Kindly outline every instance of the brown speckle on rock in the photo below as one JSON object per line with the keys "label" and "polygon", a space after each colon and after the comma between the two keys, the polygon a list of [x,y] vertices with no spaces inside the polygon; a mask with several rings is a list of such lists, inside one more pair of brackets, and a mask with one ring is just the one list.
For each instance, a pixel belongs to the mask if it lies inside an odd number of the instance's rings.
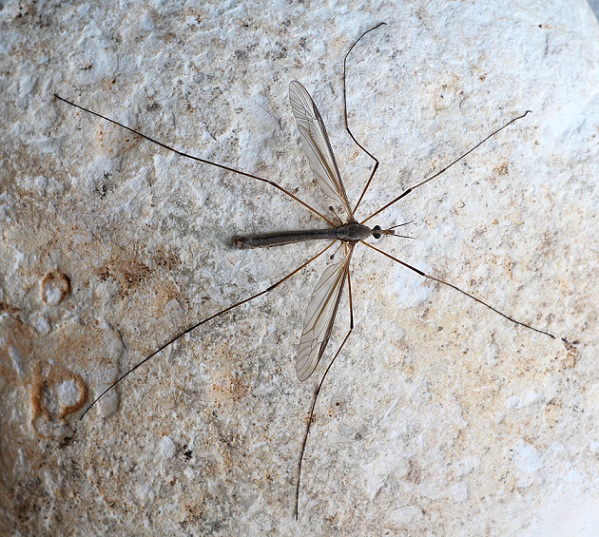
{"label": "brown speckle on rock", "polygon": [[46,273],[40,282],[41,294],[42,301],[46,304],[52,306],[56,306],[63,302],[66,297],[71,291],[71,286],[69,277],[57,270],[53,270]]}

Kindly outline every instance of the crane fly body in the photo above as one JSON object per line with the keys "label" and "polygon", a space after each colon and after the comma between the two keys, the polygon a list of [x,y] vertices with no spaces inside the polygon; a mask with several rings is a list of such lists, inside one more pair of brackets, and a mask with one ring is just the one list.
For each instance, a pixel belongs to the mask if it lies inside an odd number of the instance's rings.
{"label": "crane fly body", "polygon": [[332,331],[345,281],[348,277],[350,263],[355,244],[371,237],[378,239],[385,235],[394,235],[394,229],[383,230],[379,225],[372,228],[357,222],[350,206],[344,186],[322,117],[308,92],[300,82],[292,81],[289,88],[289,99],[301,137],[302,145],[317,183],[324,193],[343,207],[348,216],[347,223],[337,227],[306,231],[293,231],[246,237],[235,237],[233,241],[238,248],[248,248],[276,246],[302,241],[317,240],[341,241],[347,243],[343,260],[327,268],[318,282],[306,312],[296,360],[296,371],[300,380],[306,380],[311,376],[325,351]]}
{"label": "crane fly body", "polygon": [[448,282],[426,273],[371,244],[368,239],[380,239],[386,236],[404,237],[395,233],[395,226],[385,229],[378,225],[369,227],[366,223],[420,187],[439,176],[490,138],[528,113],[516,117],[497,129],[462,155],[434,174],[408,189],[361,221],[356,219],[355,214],[376,173],[379,162],[355,137],[349,127],[347,116],[346,75],[348,57],[355,46],[365,35],[384,24],[380,23],[362,34],[353,44],[345,55],[343,65],[343,91],[345,126],[351,138],[375,163],[356,205],[352,207],[348,199],[323,120],[311,96],[301,83],[294,81],[289,85],[289,99],[300,135],[302,146],[317,184],[323,193],[342,207],[347,216],[344,224],[338,217],[327,217],[275,182],[231,167],[184,153],[129,127],[54,94],[57,99],[110,122],[178,155],[265,183],[293,199],[325,221],[329,227],[313,230],[289,231],[249,236],[234,236],[231,245],[241,249],[278,246],[303,241],[322,240],[329,243],[320,251],[284,277],[267,288],[187,327],[138,363],[97,396],[84,411],[79,419],[83,418],[99,399],[134,371],[186,334],[215,318],[256,299],[281,285],[330,249],[339,240],[343,246],[342,258],[328,266],[321,275],[313,292],[306,311],[295,361],[297,375],[301,382],[311,377],[326,350],[333,330],[343,291],[347,287],[349,299],[349,328],[317,384],[305,428],[297,472],[294,512],[297,518],[299,511],[299,500],[304,454],[318,396],[328,372],[354,329],[350,268],[352,255],[357,245],[362,244],[423,277],[453,289],[477,302],[515,324],[553,338],[552,334],[516,320],[466,291]]}

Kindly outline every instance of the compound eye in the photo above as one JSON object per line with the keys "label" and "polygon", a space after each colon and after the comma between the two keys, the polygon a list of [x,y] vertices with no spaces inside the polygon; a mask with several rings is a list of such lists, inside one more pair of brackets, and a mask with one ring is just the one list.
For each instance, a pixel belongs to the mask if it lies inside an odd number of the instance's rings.
{"label": "compound eye", "polygon": [[372,230],[372,234],[375,239],[380,239],[382,235],[381,231],[381,227],[377,225]]}

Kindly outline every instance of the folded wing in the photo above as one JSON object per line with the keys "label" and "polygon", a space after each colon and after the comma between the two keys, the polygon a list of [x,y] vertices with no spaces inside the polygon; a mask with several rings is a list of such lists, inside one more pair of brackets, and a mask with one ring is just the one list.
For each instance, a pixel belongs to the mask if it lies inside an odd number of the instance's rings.
{"label": "folded wing", "polygon": [[310,377],[324,352],[330,337],[337,312],[353,249],[353,245],[349,245],[344,259],[340,262],[327,267],[319,280],[307,309],[296,362],[296,369],[299,379],[303,381]]}
{"label": "folded wing", "polygon": [[304,151],[307,156],[316,180],[321,189],[330,197],[342,205],[350,218],[353,216],[338,168],[322,118],[315,104],[307,91],[300,82],[294,81],[290,83],[289,94],[290,102],[300,134]]}

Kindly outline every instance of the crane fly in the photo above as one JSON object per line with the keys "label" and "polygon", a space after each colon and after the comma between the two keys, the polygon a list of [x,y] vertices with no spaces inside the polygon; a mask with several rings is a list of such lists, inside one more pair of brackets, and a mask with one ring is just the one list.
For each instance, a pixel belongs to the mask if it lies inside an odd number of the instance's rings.
{"label": "crane fly", "polygon": [[134,371],[185,335],[211,320],[272,291],[320,257],[339,241],[343,247],[343,258],[327,267],[318,281],[307,308],[295,363],[298,378],[303,382],[312,376],[325,351],[332,333],[344,289],[347,284],[349,303],[349,328],[317,384],[306,424],[298,465],[295,492],[294,515],[298,518],[302,464],[318,397],[328,373],[348,339],[354,327],[350,264],[356,245],[362,244],[423,277],[456,290],[515,324],[553,338],[552,334],[515,319],[459,287],[426,273],[366,241],[371,238],[377,240],[385,236],[406,237],[396,234],[397,225],[384,229],[378,225],[370,227],[365,223],[389,208],[417,189],[436,178],[502,130],[527,115],[528,111],[504,124],[438,172],[409,188],[366,218],[358,220],[355,214],[378,169],[379,161],[357,140],[349,127],[347,112],[347,93],[346,89],[347,59],[358,42],[367,34],[386,23],[380,23],[362,34],[352,45],[344,57],[343,66],[343,94],[345,127],[353,142],[371,158],[375,164],[354,208],[350,204],[323,120],[311,96],[299,81],[290,82],[289,99],[301,138],[302,145],[317,184],[323,193],[343,208],[346,214],[346,221],[342,223],[333,211],[334,218],[326,216],[277,183],[237,169],[184,153],[118,122],[54,94],[57,99],[127,130],[159,146],[186,158],[223,169],[229,172],[265,183],[280,191],[315,214],[327,223],[328,228],[313,230],[291,231],[250,236],[235,236],[232,245],[240,249],[278,246],[302,241],[321,240],[328,241],[327,246],[281,279],[267,288],[193,324],[169,340],[122,375],[95,398],[80,416],[79,421],[108,392]]}

